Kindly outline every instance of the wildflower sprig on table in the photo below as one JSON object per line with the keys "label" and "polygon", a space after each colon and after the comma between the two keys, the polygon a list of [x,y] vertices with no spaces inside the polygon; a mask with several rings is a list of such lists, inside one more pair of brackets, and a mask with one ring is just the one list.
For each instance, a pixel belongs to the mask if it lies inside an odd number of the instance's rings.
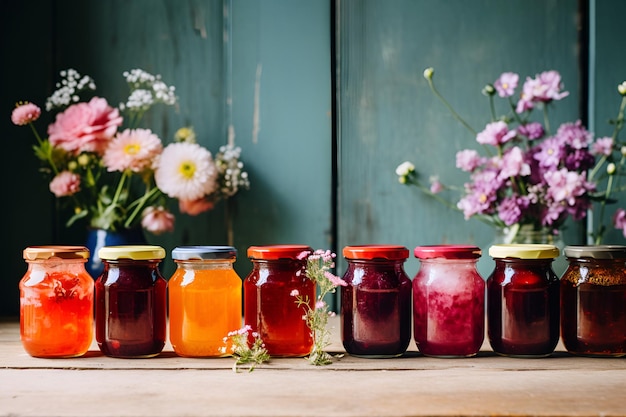
{"label": "wildflower sprig on table", "polygon": [[311,309],[308,296],[302,296],[297,289],[291,292],[297,305],[305,310],[304,320],[311,331],[314,342],[313,349],[307,358],[311,364],[319,366],[330,364],[334,357],[341,357],[342,355],[332,355],[325,350],[330,344],[330,332],[327,327],[329,317],[332,317],[335,313],[329,310],[328,306],[324,299],[328,294],[335,293],[338,286],[347,286],[346,282],[331,272],[335,265],[336,254],[328,250],[319,249],[313,252],[305,251],[299,254],[298,259],[307,261],[303,273],[317,285],[318,291],[314,306]]}
{"label": "wildflower sprig on table", "polygon": [[[270,356],[263,342],[258,333],[252,331],[251,326],[246,325],[240,329],[229,332],[224,339],[224,343],[230,343],[231,347],[230,353],[235,359],[232,370],[238,372],[242,369],[246,369],[251,372],[259,365],[270,361]],[[226,348],[224,348],[222,353],[226,353]],[[251,337],[253,341],[250,343]]]}
{"label": "wildflower sprig on table", "polygon": [[[570,94],[563,90],[561,75],[556,71],[544,71],[533,78],[527,77],[516,99],[516,90],[519,84],[519,75],[512,72],[503,72],[493,84],[488,84],[481,90],[488,100],[490,119],[482,130],[476,130],[452,107],[435,86],[433,68],[427,68],[423,73],[432,92],[461,124],[467,129],[484,151],[483,156],[473,147],[456,152],[456,167],[469,174],[469,181],[460,187],[443,184],[437,176],[431,176],[427,185],[410,160],[397,165],[396,172],[400,183],[414,186],[449,207],[462,213],[466,219],[477,218],[499,229],[516,231],[522,226],[529,226],[536,230],[549,229],[559,231],[568,218],[583,220],[591,209],[598,208],[597,228],[590,232],[590,239],[596,244],[600,244],[606,232],[605,211],[608,205],[616,202],[614,194],[626,189],[620,182],[624,172],[626,144],[618,138],[623,126],[626,103],[626,82],[618,86],[621,102],[616,118],[610,122],[613,126],[612,135],[594,138],[594,134],[588,131],[579,120],[561,123],[553,133],[549,118],[549,109]],[[617,209],[612,223],[626,235],[626,211]],[[445,190],[457,193],[461,196],[455,204],[440,195]],[[496,97],[504,100],[507,113],[497,114]],[[538,118],[536,111],[542,112]]]}
{"label": "wildflower sprig on table", "polygon": [[96,87],[93,79],[70,69],[61,71],[61,79],[52,95],[46,101],[45,110],[57,112],[55,121],[47,127],[47,138],[40,135],[34,124],[41,115],[41,110],[35,103],[19,102],[10,117],[15,125],[30,125],[37,142],[33,147],[34,154],[42,163],[40,170],[49,181],[49,190],[63,203],[67,203],[72,213],[65,225],[69,226],[82,219],[87,226],[112,231],[127,229],[140,225],[146,230],[155,234],[173,230],[175,217],[168,206],[169,199],[178,200],[180,213],[195,215],[211,209],[217,201],[232,197],[241,189],[250,187],[247,175],[239,158],[241,150],[236,146],[223,147],[215,158],[210,151],[197,143],[195,133],[191,127],[180,128],[176,133],[174,142],[166,145],[152,130],[139,127],[144,115],[155,105],[177,106],[178,101],[174,86],[169,86],[158,76],[139,69],[122,72],[130,92],[127,99],[114,108],[104,98],[93,95]]}

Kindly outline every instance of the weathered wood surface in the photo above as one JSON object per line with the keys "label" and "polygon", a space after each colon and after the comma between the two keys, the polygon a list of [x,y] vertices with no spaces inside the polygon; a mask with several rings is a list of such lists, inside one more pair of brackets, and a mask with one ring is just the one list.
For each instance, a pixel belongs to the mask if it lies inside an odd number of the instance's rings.
{"label": "weathered wood surface", "polygon": [[[193,359],[177,357],[168,344],[159,358],[124,360],[102,356],[95,345],[84,358],[53,360],[32,358],[25,353],[19,340],[19,325],[15,323],[0,323],[0,416],[414,416],[436,415],[441,416],[511,415],[518,416],[625,416],[626,360],[576,357],[568,355],[560,345],[552,357],[540,359],[515,359],[494,355],[486,341],[478,357],[466,359],[436,359],[421,356],[412,344],[405,357],[390,359],[361,359],[347,355],[328,366],[315,367],[303,359],[275,359],[250,373],[232,372],[233,359]],[[334,321],[332,351],[343,352],[337,331],[339,322]]]}

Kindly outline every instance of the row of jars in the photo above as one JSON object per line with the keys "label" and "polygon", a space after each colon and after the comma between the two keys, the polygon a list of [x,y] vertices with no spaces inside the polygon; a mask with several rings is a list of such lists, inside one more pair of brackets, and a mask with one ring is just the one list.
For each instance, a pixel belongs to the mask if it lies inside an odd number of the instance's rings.
{"label": "row of jars", "polygon": [[[348,265],[343,277],[347,284],[340,292],[341,339],[347,354],[364,357],[395,357],[405,353],[413,335],[418,351],[432,357],[467,357],[475,355],[484,343],[485,323],[491,348],[500,355],[520,357],[549,357],[561,337],[567,351],[576,355],[626,356],[626,246],[567,246],[564,251],[570,265],[560,279],[550,265],[560,254],[555,245],[493,245],[488,250],[496,265],[486,281],[476,270],[476,261],[483,255],[480,247],[457,245],[417,246],[413,255],[420,260],[420,268],[412,281],[403,270],[410,251],[403,246],[383,245],[347,246],[342,251]],[[94,281],[83,266],[90,253],[83,247],[53,246],[27,247],[23,254],[29,268],[20,282],[20,326],[22,345],[30,355],[38,357],[76,357],[86,353],[92,342],[94,326],[97,345],[106,356],[128,358],[158,356],[165,344],[169,313],[169,339],[176,354],[186,357],[220,357],[229,353],[228,333],[241,328],[242,304],[244,321],[263,341],[271,357],[304,357],[312,350],[313,338],[293,294],[300,294],[314,308],[316,288],[303,272],[306,264],[299,255],[311,247],[300,245],[251,246],[247,251],[254,267],[243,282],[232,268],[237,256],[236,248],[225,246],[180,246],[170,254],[178,267],[167,282],[158,269],[167,252],[158,245],[104,246],[97,255],[104,261],[104,273]]]}

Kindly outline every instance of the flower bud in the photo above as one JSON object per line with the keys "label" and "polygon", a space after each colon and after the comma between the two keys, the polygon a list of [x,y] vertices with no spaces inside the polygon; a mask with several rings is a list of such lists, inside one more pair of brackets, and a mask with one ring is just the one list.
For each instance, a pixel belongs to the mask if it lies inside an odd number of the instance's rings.
{"label": "flower bud", "polygon": [[609,163],[607,166],[606,170],[608,175],[613,175],[616,171],[616,165],[613,163]]}
{"label": "flower bud", "polygon": [[431,80],[433,77],[434,73],[434,69],[431,67],[424,69],[423,75],[426,80]]}
{"label": "flower bud", "polygon": [[496,91],[493,85],[489,84],[488,84],[483,88],[482,93],[483,95],[488,96],[493,96],[496,92]]}
{"label": "flower bud", "polygon": [[87,154],[81,154],[77,159],[77,161],[79,165],[84,167],[88,165],[89,163],[90,158],[89,157]]}
{"label": "flower bud", "polygon": [[415,166],[410,162],[406,161],[397,166],[396,171],[395,171],[398,176],[406,176],[415,170]]}
{"label": "flower bud", "polygon": [[626,146],[622,146],[620,150],[621,154],[624,156],[626,156]]}
{"label": "flower bud", "polygon": [[626,96],[626,81],[625,81],[620,84],[619,84],[617,88],[620,95],[625,96]]}

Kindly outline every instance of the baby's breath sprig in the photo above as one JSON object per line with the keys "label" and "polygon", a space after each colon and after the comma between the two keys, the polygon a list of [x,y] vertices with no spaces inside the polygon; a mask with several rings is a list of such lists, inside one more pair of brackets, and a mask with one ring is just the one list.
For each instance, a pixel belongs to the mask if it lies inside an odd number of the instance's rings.
{"label": "baby's breath sprig", "polygon": [[[269,361],[270,356],[262,340],[257,332],[252,332],[251,326],[246,325],[240,329],[229,332],[224,341],[226,344],[230,339],[231,345],[231,355],[235,358],[235,362],[232,367],[233,371],[238,372],[243,368],[241,365],[247,365],[248,372],[252,372],[256,366]],[[254,340],[250,346],[249,340],[250,334]],[[223,348],[225,354],[227,348]]]}
{"label": "baby's breath sprig", "polygon": [[334,316],[334,312],[328,310],[328,306],[324,300],[327,294],[335,293],[337,287],[348,285],[345,281],[330,272],[335,266],[334,261],[336,254],[328,250],[322,250],[318,249],[312,253],[309,251],[303,251],[297,258],[302,260],[306,259],[306,266],[304,272],[308,278],[315,282],[320,290],[313,309],[310,306],[308,297],[300,295],[298,290],[293,290],[290,295],[296,298],[296,305],[305,309],[305,314],[303,317],[312,333],[314,340],[314,345],[312,350],[307,358],[311,364],[318,366],[330,364],[334,357],[341,357],[342,355],[332,355],[325,351],[330,344],[330,333],[327,327],[328,318]]}

